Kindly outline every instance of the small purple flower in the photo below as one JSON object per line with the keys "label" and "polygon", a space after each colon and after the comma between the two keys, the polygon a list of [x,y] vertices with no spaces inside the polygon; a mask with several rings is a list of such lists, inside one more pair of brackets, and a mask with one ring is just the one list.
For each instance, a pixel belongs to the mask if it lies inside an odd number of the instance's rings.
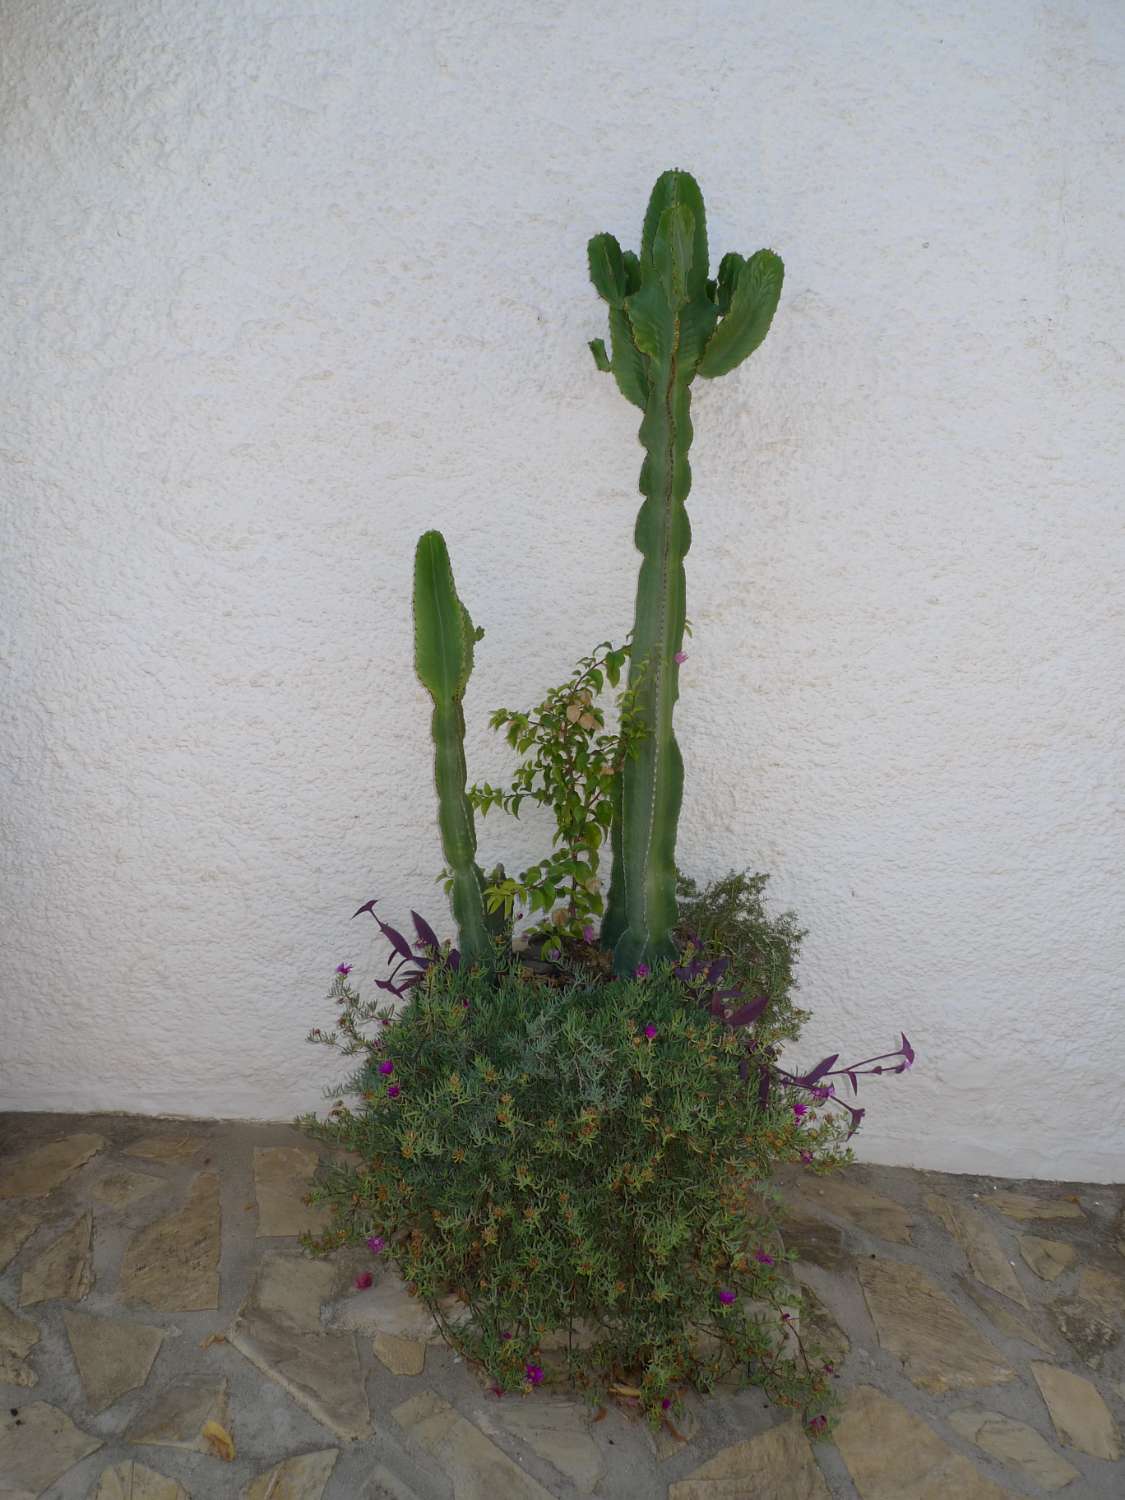
{"label": "small purple flower", "polygon": [[370,1271],[365,1271],[358,1274],[355,1278],[355,1287],[359,1290],[365,1290],[371,1287],[373,1283],[373,1277]]}
{"label": "small purple flower", "polygon": [[561,950],[556,947],[554,947],[546,952],[546,956],[549,960],[554,961],[558,960],[561,956]]}
{"label": "small purple flower", "polygon": [[661,1408],[665,1411],[669,1410],[672,1404],[672,1399],[669,1397],[664,1397],[661,1402]]}
{"label": "small purple flower", "polygon": [[774,1259],[762,1249],[758,1249],[755,1253],[755,1258],[758,1263],[767,1266],[771,1266],[775,1264]]}
{"label": "small purple flower", "polygon": [[819,1102],[825,1102],[834,1097],[834,1086],[829,1085],[827,1086],[820,1086],[812,1090],[813,1098]]}
{"label": "small purple flower", "polygon": [[822,1414],[811,1419],[807,1424],[810,1432],[816,1435],[823,1433],[827,1427],[827,1417]]}
{"label": "small purple flower", "polygon": [[802,1151],[800,1155],[800,1160],[804,1165],[811,1165],[814,1159],[812,1154],[807,1151]]}
{"label": "small purple flower", "polygon": [[639,979],[643,979],[649,976],[650,972],[650,968],[646,963],[642,962],[637,965],[635,969],[635,977]]}
{"label": "small purple flower", "polygon": [[379,1066],[379,1072],[383,1075],[389,1075],[393,1073],[394,1069],[394,1064],[392,1060],[386,1058]]}
{"label": "small purple flower", "polygon": [[461,1003],[462,1007],[466,1009],[470,1007],[470,1002],[468,998],[462,998]]}
{"label": "small purple flower", "polygon": [[545,1378],[543,1368],[537,1364],[528,1364],[525,1368],[525,1373],[528,1380],[532,1386],[538,1386]]}
{"label": "small purple flower", "polygon": [[591,924],[587,924],[583,929],[582,935],[585,942],[592,943],[595,941],[595,929]]}
{"label": "small purple flower", "polygon": [[336,967],[336,973],[346,977],[352,971],[352,967],[350,964],[342,963]]}
{"label": "small purple flower", "polygon": [[734,1290],[725,1287],[719,1289],[718,1296],[720,1302],[725,1306],[730,1306],[736,1301],[736,1294]]}
{"label": "small purple flower", "polygon": [[651,1040],[655,1038],[658,1034],[656,1026],[650,1023],[644,1027],[644,1034],[647,1039]]}
{"label": "small purple flower", "polygon": [[373,1235],[367,1238],[366,1244],[369,1250],[372,1254],[379,1254],[385,1249],[385,1241],[383,1237],[377,1235]]}
{"label": "small purple flower", "polygon": [[808,1113],[808,1107],[802,1103],[796,1103],[792,1106],[794,1116],[799,1119]]}
{"label": "small purple flower", "polygon": [[510,1341],[514,1335],[509,1331],[506,1330],[501,1332],[500,1337],[501,1341]]}
{"label": "small purple flower", "polygon": [[400,1094],[401,1090],[398,1085],[390,1085],[387,1089],[386,1093],[388,1098],[393,1099],[397,1098]]}
{"label": "small purple flower", "polygon": [[674,654],[674,660],[677,665],[682,665],[687,659],[687,653],[681,650]]}

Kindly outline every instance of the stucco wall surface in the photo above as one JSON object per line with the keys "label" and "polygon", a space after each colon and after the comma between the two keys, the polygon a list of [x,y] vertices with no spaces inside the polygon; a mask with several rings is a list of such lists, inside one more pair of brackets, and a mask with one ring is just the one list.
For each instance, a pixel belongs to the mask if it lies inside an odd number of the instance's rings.
{"label": "stucco wall surface", "polygon": [[[414,538],[432,524],[446,531],[463,595],[486,631],[467,705],[471,772],[495,780],[511,765],[486,723],[495,705],[528,706],[590,645],[628,630],[635,577],[637,414],[593,368],[585,344],[604,324],[585,271],[585,240],[604,227],[635,243],[650,182],[667,166],[689,167],[703,183],[715,252],[773,245],[787,260],[786,292],[769,340],[738,374],[697,390],[688,647],[678,725],[687,768],[680,862],[699,877],[746,865],[771,871],[773,898],[807,923],[802,1000],[816,1012],[801,1055],[870,1055],[908,1033],[920,1054],[913,1075],[870,1087],[859,1154],[887,1163],[1088,1179],[1119,1178],[1125,1153],[1122,863],[1123,537],[1121,492],[1125,11],[1115,0],[703,0],[372,3],[368,0],[8,0],[0,12],[2,168],[4,827],[1,1106],[283,1117],[317,1104],[338,1066],[303,1040],[339,960],[365,981],[383,970],[374,925],[349,914],[373,895],[391,919],[416,906],[444,927],[424,695],[412,676],[408,587]],[[506,828],[493,816],[481,827],[483,861],[536,858],[548,826],[534,815]]]}

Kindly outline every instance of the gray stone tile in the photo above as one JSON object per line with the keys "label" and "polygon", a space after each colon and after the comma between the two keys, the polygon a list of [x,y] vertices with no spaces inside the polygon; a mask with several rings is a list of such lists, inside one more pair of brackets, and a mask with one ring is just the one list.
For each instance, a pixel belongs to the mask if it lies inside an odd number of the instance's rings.
{"label": "gray stone tile", "polygon": [[135,1171],[125,1170],[109,1174],[98,1181],[92,1188],[92,1195],[98,1202],[116,1208],[124,1208],[167,1186],[166,1179]]}
{"label": "gray stone tile", "polygon": [[215,1172],[199,1174],[192,1182],[185,1205],[137,1232],[126,1248],[122,1264],[120,1294],[124,1303],[145,1305],[161,1311],[193,1311],[215,1309],[219,1303],[220,1216],[219,1181]]}
{"label": "gray stone tile", "polygon": [[255,1282],[227,1336],[228,1342],[325,1426],[345,1440],[369,1437],[372,1422],[353,1332],[323,1329],[320,1322],[320,1309],[334,1291],[338,1277],[331,1264],[276,1251],[263,1256]]}
{"label": "gray stone tile", "polygon": [[454,1500],[550,1500],[549,1492],[522,1470],[476,1426],[464,1418],[448,1403],[431,1392],[425,1392],[394,1408],[391,1415],[409,1438],[438,1462],[452,1483]]}
{"label": "gray stone tile", "polygon": [[1032,1362],[1032,1371],[1049,1412],[1059,1440],[1104,1461],[1115,1461],[1121,1457],[1120,1433],[1096,1386],[1086,1378],[1044,1362]]}
{"label": "gray stone tile", "polygon": [[55,1299],[82,1300],[94,1284],[92,1256],[92,1217],[88,1211],[72,1223],[69,1228],[34,1260],[23,1273],[21,1280],[20,1307]]}
{"label": "gray stone tile", "polygon": [[1051,1240],[1023,1233],[1018,1239],[1021,1256],[1032,1271],[1043,1280],[1054,1281],[1074,1264],[1077,1254],[1075,1248],[1066,1242]]}
{"label": "gray stone tile", "polygon": [[258,1213],[257,1235],[261,1237],[296,1236],[305,1233],[321,1233],[329,1221],[330,1213],[325,1206],[307,1206],[302,1200],[309,1190],[319,1161],[317,1152],[309,1148],[290,1146],[254,1148],[254,1174]]}
{"label": "gray stone tile", "polygon": [[164,1446],[207,1454],[214,1451],[202,1433],[205,1424],[213,1422],[229,1431],[228,1398],[228,1381],[210,1376],[199,1376],[178,1381],[165,1390],[132,1421],[125,1433],[126,1441],[138,1445]]}
{"label": "gray stone tile", "polygon": [[285,1460],[250,1482],[241,1492],[242,1500],[320,1500],[338,1459],[338,1449],[327,1449],[300,1455]]}
{"label": "gray stone tile", "polygon": [[1053,1343],[1045,1328],[1041,1326],[1041,1319],[1038,1313],[1031,1310],[1022,1314],[1015,1313],[1006,1302],[1002,1301],[969,1278],[957,1275],[956,1281],[961,1289],[989,1320],[997,1330],[1009,1337],[1027,1343],[1041,1352],[1051,1354],[1054,1350]]}
{"label": "gray stone tile", "polygon": [[592,1435],[590,1410],[576,1399],[537,1395],[523,1400],[508,1400],[500,1404],[497,1414],[501,1425],[521,1443],[527,1446],[569,1480],[582,1495],[591,1493],[604,1473],[604,1458]]}
{"label": "gray stone tile", "polygon": [[16,1416],[4,1409],[0,1415],[0,1495],[9,1500],[33,1500],[78,1462],[101,1447],[101,1440],[80,1430],[63,1411],[45,1402],[37,1402],[20,1407]]}
{"label": "gray stone tile", "polygon": [[912,1240],[911,1229],[914,1219],[913,1213],[898,1202],[868,1189],[846,1176],[820,1178],[803,1184],[803,1198],[809,1206],[826,1209],[830,1213],[849,1222],[872,1236],[900,1244],[910,1244]]}
{"label": "gray stone tile", "polygon": [[912,1265],[882,1259],[859,1262],[857,1270],[881,1346],[902,1360],[905,1375],[918,1387],[934,1392],[999,1384],[1016,1378],[999,1353],[978,1332],[930,1277]]}
{"label": "gray stone tile", "polygon": [[726,1448],[685,1478],[669,1487],[667,1500],[767,1500],[830,1500],[830,1492],[809,1445],[797,1423],[788,1421],[758,1436]]}
{"label": "gray stone tile", "polygon": [[123,1395],[145,1383],[165,1335],[165,1330],[143,1324],[90,1314],[79,1310],[65,1310],[63,1320],[89,1408],[94,1414],[105,1410]]}
{"label": "gray stone tile", "polygon": [[92,1492],[90,1500],[191,1500],[189,1493],[178,1481],[163,1475],[133,1460],[126,1460],[102,1472],[96,1489]]}
{"label": "gray stone tile", "polygon": [[1018,1473],[1023,1479],[1049,1490],[1063,1488],[1081,1476],[1079,1471],[1054,1450],[1041,1435],[1028,1425],[996,1412],[973,1410],[951,1412],[948,1419],[954,1431]]}
{"label": "gray stone tile", "polygon": [[40,1216],[34,1213],[23,1211],[6,1211],[0,1218],[0,1272],[5,1270],[40,1223]]}
{"label": "gray stone tile", "polygon": [[103,1136],[91,1133],[79,1133],[60,1138],[11,1160],[0,1161],[0,1199],[46,1197],[66,1180],[106,1144]]}
{"label": "gray stone tile", "polygon": [[1012,1493],[980,1473],[973,1463],[944,1442],[925,1421],[875,1388],[864,1385],[851,1391],[836,1433],[836,1442],[862,1500],[973,1500],[1012,1500]]}
{"label": "gray stone tile", "polygon": [[182,1164],[190,1160],[204,1144],[204,1136],[177,1133],[168,1135],[151,1135],[140,1138],[124,1149],[124,1154],[138,1158],[172,1164]]}
{"label": "gray stone tile", "polygon": [[382,1364],[394,1375],[406,1377],[420,1376],[424,1370],[427,1344],[422,1341],[380,1332],[373,1335],[373,1351]]}
{"label": "gray stone tile", "polygon": [[924,1203],[943,1224],[965,1253],[975,1279],[1025,1308],[1030,1306],[1017,1276],[995,1234],[984,1215],[962,1202],[941,1194],[930,1193],[925,1195]]}

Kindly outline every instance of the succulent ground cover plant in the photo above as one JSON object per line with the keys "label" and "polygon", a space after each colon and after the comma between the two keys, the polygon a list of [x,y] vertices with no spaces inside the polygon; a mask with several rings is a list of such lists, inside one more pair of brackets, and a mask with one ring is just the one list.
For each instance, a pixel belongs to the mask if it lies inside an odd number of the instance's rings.
{"label": "succulent ground cover plant", "polygon": [[[368,1000],[340,964],[330,994],[336,1023],[309,1036],[351,1058],[353,1070],[326,1119],[305,1118],[308,1131],[359,1159],[331,1167],[312,1197],[333,1207],[333,1225],[310,1249],[365,1244],[375,1260],[392,1261],[456,1348],[478,1365],[496,1392],[528,1391],[556,1376],[638,1406],[655,1422],[671,1420],[686,1386],[708,1389],[731,1375],[756,1382],[820,1433],[830,1422],[832,1369],[802,1337],[793,1315],[801,1295],[786,1275],[772,1168],[791,1160],[818,1172],[843,1162],[863,1112],[853,1101],[862,1075],[905,1072],[915,1056],[905,1036],[894,1052],[841,1067],[837,1053],[802,1071],[782,1064],[807,1014],[792,999],[801,930],[792,914],[771,917],[763,901],[765,876],[733,873],[701,890],[674,865],[684,768],[672,729],[684,639],[691,382],[734,370],[765,338],[781,293],[782,263],[772,251],[725,255],[711,279],[702,194],[688,173],[666,172],[653,188],[637,255],[601,234],[589,243],[590,278],[609,306],[610,344],[591,342],[596,363],[643,412],[635,623],[625,646],[603,642],[530,711],[497,710],[491,721],[522,759],[509,785],[467,784],[463,705],[480,631],[458,595],[445,541],[435,530],[418,540],[414,579],[415,670],[431,698],[438,822],[457,943],[444,942],[418,912],[409,937],[364,903],[391,948],[391,970]],[[513,877],[478,866],[475,815],[497,809],[518,816],[525,801],[550,808],[557,828],[545,858]],[[600,857],[609,841],[609,891],[604,897]]]}

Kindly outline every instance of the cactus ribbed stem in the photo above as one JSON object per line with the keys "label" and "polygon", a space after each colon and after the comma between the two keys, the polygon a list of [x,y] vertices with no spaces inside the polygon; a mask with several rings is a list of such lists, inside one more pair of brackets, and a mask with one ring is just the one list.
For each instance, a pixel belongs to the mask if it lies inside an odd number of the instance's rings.
{"label": "cactus ribbed stem", "polygon": [[629,678],[644,736],[622,769],[611,837],[613,861],[602,943],[612,950],[619,975],[674,957],[675,841],[683,787],[683,765],[672,727],[685,622],[686,583],[684,559],[692,537],[685,503],[690,489],[690,385],[697,373],[713,377],[735,368],[765,337],[781,290],[782,262],[770,251],[760,251],[748,261],[737,255],[724,256],[717,282],[709,281],[705,215],[700,189],[688,173],[672,171],[657,179],[646,214],[640,257],[623,252],[611,235],[597,235],[589,245],[591,280],[610,306],[611,355],[599,339],[590,344],[598,368],[614,374],[622,394],[645,410],[639,433],[645,452],[639,483],[643,498],[634,538],[642,557],[638,580]]}

